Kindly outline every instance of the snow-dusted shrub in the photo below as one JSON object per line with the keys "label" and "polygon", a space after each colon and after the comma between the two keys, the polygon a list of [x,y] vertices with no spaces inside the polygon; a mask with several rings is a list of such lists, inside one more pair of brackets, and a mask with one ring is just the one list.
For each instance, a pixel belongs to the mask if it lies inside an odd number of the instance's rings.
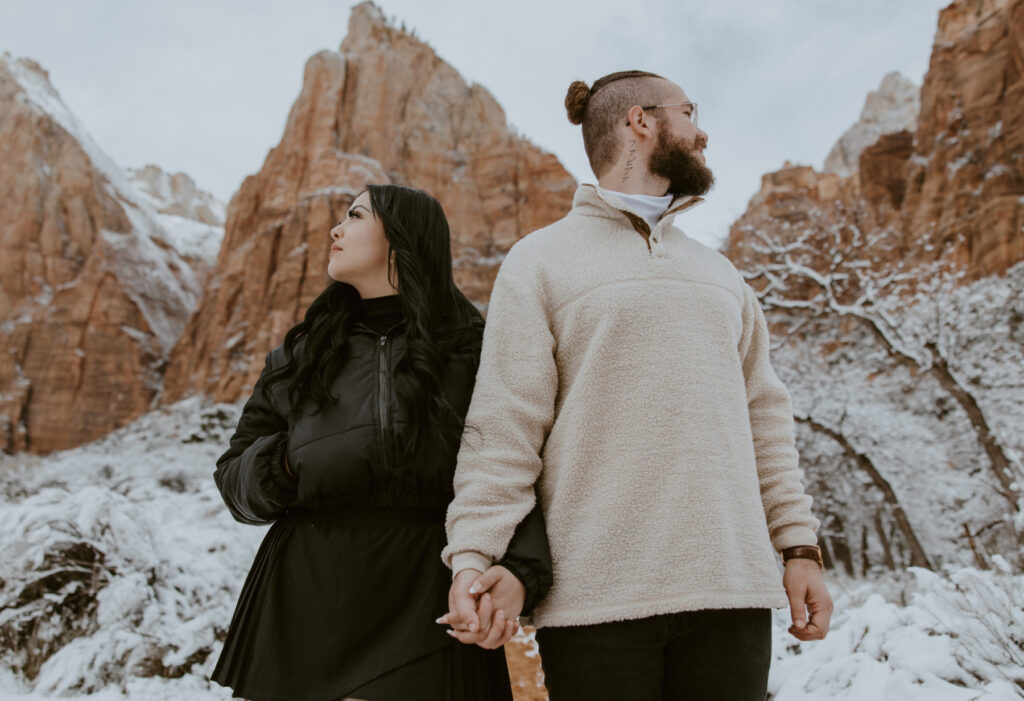
{"label": "snow-dusted shrub", "polygon": [[833,583],[836,607],[829,634],[824,641],[801,643],[784,631],[789,618],[787,611],[776,611],[774,658],[769,685],[771,701],[809,701],[823,699],[853,701],[890,699],[902,701],[1011,701],[1024,697],[1024,576],[1007,572],[964,568],[946,576],[914,567],[912,579],[902,575],[873,582],[846,580],[853,585],[847,593]]}
{"label": "snow-dusted shrub", "polygon": [[946,578],[925,570],[914,570],[923,591],[914,597],[914,604],[934,617],[934,628],[952,639],[952,654],[958,665],[978,681],[1003,680],[1013,683],[1024,693],[1024,576],[1013,576],[1007,563],[998,555],[993,558],[1001,571],[982,571],[966,567]]}
{"label": "snow-dusted shrub", "polygon": [[14,456],[0,460],[0,582],[0,668],[13,675],[11,683],[36,693],[61,695],[115,690],[142,698],[175,697],[161,679],[182,678],[176,689],[189,688],[188,698],[227,698],[231,694],[205,680],[215,661],[240,588],[263,529],[243,526],[232,521],[212,481],[213,466],[237,417],[237,406],[204,407],[191,399],[172,408],[151,413],[129,427],[92,444],[44,457]]}
{"label": "snow-dusted shrub", "polygon": [[0,549],[0,556],[13,565],[14,572],[4,572],[11,578],[2,581],[0,588],[0,649],[10,651],[14,667],[30,679],[35,678],[43,662],[75,638],[91,633],[94,628],[98,592],[108,581],[108,571],[104,568],[105,555],[88,542],[59,541],[29,556],[33,562],[7,560],[10,548]]}

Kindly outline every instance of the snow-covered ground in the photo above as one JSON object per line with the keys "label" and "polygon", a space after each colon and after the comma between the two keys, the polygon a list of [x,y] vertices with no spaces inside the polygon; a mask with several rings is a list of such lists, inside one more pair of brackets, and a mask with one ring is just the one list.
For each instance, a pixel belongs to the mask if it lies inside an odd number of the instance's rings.
{"label": "snow-covered ground", "polygon": [[[133,424],[91,444],[44,457],[21,455],[0,457],[0,685],[0,701],[85,696],[95,700],[228,699],[230,692],[208,682],[234,602],[264,530],[232,521],[212,481],[213,466],[233,430],[241,406],[203,404],[196,398],[145,415]],[[833,699],[876,701],[994,701],[1024,697],[1024,576],[1007,571],[961,568],[941,575],[918,569],[866,581],[834,575],[830,579],[837,606],[830,635],[824,642],[800,643],[787,633],[788,612],[777,611],[770,690],[774,701]]]}
{"label": "snow-covered ground", "polygon": [[989,701],[1024,698],[1024,575],[964,568],[944,575],[916,568],[874,581],[829,579],[836,606],[830,633],[823,642],[800,643],[785,632],[787,613],[776,611],[773,666],[768,686],[774,701],[807,701],[836,698],[845,701]]}
{"label": "snow-covered ground", "polygon": [[[230,698],[204,681],[213,664],[243,578],[264,530],[235,523],[226,511],[212,480],[213,466],[238,418],[233,406],[201,406],[197,400],[187,400],[169,409],[152,412],[127,427],[91,444],[42,458],[22,454],[0,460],[0,532],[5,533],[0,548],[0,635],[7,678],[0,681],[10,692],[61,695],[123,689],[131,698]],[[29,684],[20,673],[26,669],[39,674]],[[160,676],[181,677],[166,682]]]}

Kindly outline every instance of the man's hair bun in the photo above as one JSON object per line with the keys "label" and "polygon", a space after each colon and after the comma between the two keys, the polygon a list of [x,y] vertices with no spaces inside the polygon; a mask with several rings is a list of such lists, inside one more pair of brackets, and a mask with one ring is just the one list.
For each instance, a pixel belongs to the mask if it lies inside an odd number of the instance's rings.
{"label": "man's hair bun", "polygon": [[568,118],[570,122],[577,125],[582,124],[586,112],[586,108],[590,98],[591,91],[587,84],[581,81],[574,81],[569,87],[566,95],[565,102]]}

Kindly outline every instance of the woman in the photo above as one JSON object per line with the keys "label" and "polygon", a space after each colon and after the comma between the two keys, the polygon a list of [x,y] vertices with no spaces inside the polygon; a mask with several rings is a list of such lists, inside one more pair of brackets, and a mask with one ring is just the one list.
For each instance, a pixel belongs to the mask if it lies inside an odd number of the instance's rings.
{"label": "woman", "polygon": [[[333,229],[328,275],[335,280],[310,306],[303,321],[287,332],[283,345],[271,351],[225,454],[218,461],[214,479],[235,519],[252,525],[272,522],[243,587],[213,679],[249,699],[318,701],[345,697],[378,701],[405,699],[512,699],[503,650],[457,643],[434,620],[446,612],[451,575],[439,558],[445,542],[444,513],[451,496],[455,459],[478,363],[483,323],[479,313],[458,289],[452,278],[449,228],[440,204],[427,194],[405,187],[372,185],[355,199],[344,220]],[[530,609],[550,586],[550,557],[540,512],[536,508],[519,526],[502,565],[526,586],[524,608]],[[495,636],[507,640],[516,625],[511,620]]]}

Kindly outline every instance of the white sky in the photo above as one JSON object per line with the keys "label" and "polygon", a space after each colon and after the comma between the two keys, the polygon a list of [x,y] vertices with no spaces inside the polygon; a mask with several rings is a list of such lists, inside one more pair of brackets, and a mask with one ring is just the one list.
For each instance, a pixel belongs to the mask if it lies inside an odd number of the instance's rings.
{"label": "white sky", "polygon": [[[719,181],[705,204],[693,210],[684,226],[691,235],[716,244],[758,188],[761,174],[778,169],[786,159],[820,167],[832,144],[859,116],[867,92],[876,88],[887,71],[898,70],[919,85],[927,68],[941,0],[573,0],[520,0],[514,3],[479,0],[379,0],[383,13],[403,21],[469,80],[485,85],[505,108],[510,122],[534,143],[554,153],[578,180],[593,182],[578,129],[567,121],[562,103],[568,83],[577,78],[590,83],[608,72],[636,68],[653,71],[678,82],[700,106],[700,125],[710,137],[706,156]],[[97,141],[122,167],[154,163],[171,172],[186,171],[203,187],[227,202],[246,175],[256,172],[282,133],[287,113],[300,90],[304,61],[321,48],[337,49],[346,33],[351,0],[174,0],[0,0],[0,51],[33,58],[49,71],[52,83]]]}

